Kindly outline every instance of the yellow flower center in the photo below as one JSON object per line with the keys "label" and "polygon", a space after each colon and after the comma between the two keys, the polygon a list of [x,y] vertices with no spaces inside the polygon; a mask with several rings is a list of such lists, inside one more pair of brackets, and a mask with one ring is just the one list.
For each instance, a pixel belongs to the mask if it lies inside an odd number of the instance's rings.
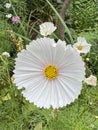
{"label": "yellow flower center", "polygon": [[81,51],[83,48],[84,47],[80,45],[76,47],[78,48],[77,49]]}
{"label": "yellow flower center", "polygon": [[44,70],[44,74],[47,79],[51,80],[56,78],[58,74],[58,70],[56,66],[52,65],[48,65],[50,66],[46,66]]}
{"label": "yellow flower center", "polygon": [[45,33],[45,35],[48,35],[49,34],[49,30],[48,29]]}

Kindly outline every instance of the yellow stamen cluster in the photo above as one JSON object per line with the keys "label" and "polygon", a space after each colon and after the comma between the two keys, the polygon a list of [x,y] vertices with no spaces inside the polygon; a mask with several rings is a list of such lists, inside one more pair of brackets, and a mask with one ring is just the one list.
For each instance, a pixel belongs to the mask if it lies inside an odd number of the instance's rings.
{"label": "yellow stamen cluster", "polygon": [[48,29],[45,33],[45,35],[48,35],[49,34],[49,30]]}
{"label": "yellow stamen cluster", "polygon": [[56,78],[58,74],[58,70],[56,66],[52,65],[48,65],[50,66],[46,66],[44,70],[44,74],[47,79],[51,80]]}
{"label": "yellow stamen cluster", "polygon": [[81,51],[83,48],[84,47],[80,45],[76,47],[78,48],[77,49]]}

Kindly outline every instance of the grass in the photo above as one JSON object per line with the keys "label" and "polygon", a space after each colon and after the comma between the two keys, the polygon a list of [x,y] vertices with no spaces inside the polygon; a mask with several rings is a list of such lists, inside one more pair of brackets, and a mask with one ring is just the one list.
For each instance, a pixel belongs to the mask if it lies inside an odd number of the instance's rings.
{"label": "grass", "polygon": [[[19,25],[13,25],[10,20],[5,18],[5,14],[6,14],[8,10],[4,11],[3,3],[0,7],[2,7],[0,11],[2,12],[0,15],[1,20],[0,23],[0,78],[0,130],[98,130],[98,85],[95,87],[89,86],[85,84],[83,84],[83,88],[81,92],[81,94],[77,100],[76,98],[75,102],[74,102],[67,106],[59,109],[58,110],[48,109],[42,109],[38,108],[31,103],[25,100],[21,93],[22,90],[18,90],[16,86],[12,83],[11,76],[12,78],[13,73],[15,58],[17,54],[20,50],[18,49],[16,45],[19,44],[19,47],[24,47],[32,40],[30,39],[35,39],[40,36],[38,29],[38,25],[44,21],[47,14],[47,12],[45,13],[41,12],[43,17],[43,18],[39,16],[37,11],[39,11],[41,7],[39,9],[37,3],[35,3],[36,8],[33,11],[37,13],[37,18],[35,14],[35,19],[32,20],[32,18],[32,10],[28,18],[27,12],[28,14],[26,7],[26,1],[20,1],[20,4],[17,0],[12,0],[13,5],[14,5],[12,10],[8,11],[11,12],[15,15],[15,13],[18,15],[24,16],[21,19],[21,24]],[[70,34],[73,34],[74,41],[75,41],[77,36],[79,35],[84,36],[92,43],[92,49],[90,53],[83,57],[85,61],[87,57],[91,59],[90,60],[87,64],[94,74],[98,77],[98,71],[97,67],[98,59],[98,39],[97,37],[98,33],[97,28],[95,29],[91,29],[88,33],[86,29],[86,33],[85,31],[80,32],[80,28],[79,30],[79,34],[78,35],[78,31],[73,28],[71,29],[75,32]],[[45,3],[45,8],[43,5],[43,9],[44,9],[50,10],[49,19],[45,19],[50,21],[51,12],[53,13],[51,10],[53,9],[55,18],[51,18],[51,21],[56,20],[56,16],[60,15],[56,12],[55,8],[55,3],[53,7],[48,5],[50,3],[46,0],[48,3]],[[9,52],[11,56],[11,57],[8,58],[4,56],[2,56],[2,52],[5,52],[3,51]],[[20,8],[20,9],[19,14],[18,13],[18,9],[22,6],[23,2],[24,4],[23,8]],[[14,32],[10,33],[11,29]],[[22,41],[18,39],[21,37]],[[67,36],[66,32],[64,36]],[[66,30],[66,26],[65,24],[65,28]],[[48,6],[48,9],[46,7]]]}
{"label": "grass", "polygon": [[[2,101],[0,104],[0,130],[32,130],[37,127],[41,125],[42,125],[42,130],[98,130],[98,110],[97,106],[98,102],[98,96],[96,92],[98,91],[98,88],[96,87],[87,87],[85,84],[82,91],[82,92],[78,99],[73,103],[66,107],[64,107],[60,109],[55,113],[54,110],[50,109],[49,110],[43,109],[38,108],[24,99],[21,94],[17,89],[15,86],[9,86],[12,88],[5,88],[1,91],[1,95]],[[10,96],[7,94],[11,93],[11,95]],[[57,116],[54,118],[55,114]],[[12,94],[13,92],[13,96]]]}

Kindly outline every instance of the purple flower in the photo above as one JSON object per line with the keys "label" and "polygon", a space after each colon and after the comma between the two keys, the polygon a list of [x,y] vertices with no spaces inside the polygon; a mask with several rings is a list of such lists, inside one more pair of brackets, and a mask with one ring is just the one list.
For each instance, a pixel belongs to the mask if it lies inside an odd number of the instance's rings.
{"label": "purple flower", "polygon": [[20,17],[18,16],[13,16],[12,19],[13,24],[18,24],[20,21]]}

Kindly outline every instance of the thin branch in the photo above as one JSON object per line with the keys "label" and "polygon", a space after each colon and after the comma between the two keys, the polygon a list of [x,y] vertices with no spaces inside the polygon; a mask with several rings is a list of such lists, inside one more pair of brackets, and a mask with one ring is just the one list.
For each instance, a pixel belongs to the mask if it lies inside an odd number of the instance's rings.
{"label": "thin branch", "polygon": [[[71,1],[72,0],[65,0],[60,11],[60,15],[64,21],[65,15],[65,14],[68,8]],[[64,39],[64,31],[65,29],[62,23],[60,22],[62,21],[59,21],[59,25],[60,37],[63,41]]]}
{"label": "thin branch", "polygon": [[46,2],[50,5],[51,9],[55,12],[56,15],[63,25],[70,39],[71,44],[73,44],[73,39],[71,35],[70,31],[67,26],[66,24],[60,15],[54,7],[49,1],[50,0],[46,0]]}

